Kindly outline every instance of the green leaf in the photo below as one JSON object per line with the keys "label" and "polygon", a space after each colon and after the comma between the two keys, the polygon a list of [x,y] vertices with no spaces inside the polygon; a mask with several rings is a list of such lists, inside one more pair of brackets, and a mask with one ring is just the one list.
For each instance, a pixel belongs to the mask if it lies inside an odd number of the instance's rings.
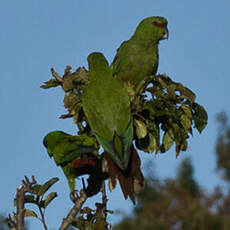
{"label": "green leaf", "polygon": [[184,98],[188,100],[191,104],[194,103],[196,96],[191,90],[186,87],[185,88],[182,84],[178,83],[176,84],[178,85],[177,89],[181,94],[180,98]]}
{"label": "green leaf", "polygon": [[45,192],[54,184],[60,179],[56,177],[55,177],[49,180],[43,184],[39,191],[39,194],[37,195],[44,195]]}
{"label": "green leaf", "polygon": [[149,138],[149,146],[148,144],[147,148],[144,149],[144,151],[148,153],[152,153],[156,148],[157,144],[156,138],[150,133],[148,134]]}
{"label": "green leaf", "polygon": [[139,139],[144,138],[147,134],[147,129],[145,123],[139,120],[136,120],[135,118],[134,123],[134,124],[136,128],[136,134]]}
{"label": "green leaf", "polygon": [[156,153],[159,152],[160,144],[160,135],[159,124],[155,124],[157,123],[150,120],[147,119],[146,121],[147,125],[148,133],[151,134],[150,136],[150,140],[152,135],[154,139],[155,139],[156,143],[155,150],[156,148]]}
{"label": "green leaf", "polygon": [[164,133],[162,143],[163,141],[162,146],[162,152],[166,152],[167,151],[172,147],[174,140],[172,129],[169,129],[168,131]]}
{"label": "green leaf", "polygon": [[187,117],[191,119],[192,118],[192,114],[191,109],[187,106],[183,104],[182,103],[181,108]]}
{"label": "green leaf", "polygon": [[186,151],[188,144],[186,140],[184,140],[184,141],[181,145],[181,149],[182,151]]}
{"label": "green leaf", "polygon": [[51,79],[49,80],[45,82],[44,81],[44,85],[41,85],[40,88],[46,89],[59,86],[60,84],[61,86],[61,83],[55,79]]}
{"label": "green leaf", "polygon": [[46,208],[53,199],[57,197],[57,193],[55,192],[51,192],[46,198],[44,202],[44,203],[43,207]]}
{"label": "green leaf", "polygon": [[191,121],[184,113],[180,118],[180,121],[185,131],[188,132],[191,127],[192,122]]}
{"label": "green leaf", "polygon": [[192,106],[193,110],[194,110],[193,114],[193,118],[194,120],[195,126],[200,133],[201,133],[204,128],[206,127],[208,118],[207,112],[205,111],[204,107],[198,104],[199,103],[194,103]]}
{"label": "green leaf", "polygon": [[34,195],[25,195],[25,201],[23,202],[28,203],[36,203],[36,199]]}
{"label": "green leaf", "polygon": [[33,193],[35,194],[39,194],[39,192],[42,186],[38,184],[37,184],[33,186],[32,189]]}
{"label": "green leaf", "polygon": [[33,210],[25,209],[25,217],[31,217],[38,218],[38,216]]}

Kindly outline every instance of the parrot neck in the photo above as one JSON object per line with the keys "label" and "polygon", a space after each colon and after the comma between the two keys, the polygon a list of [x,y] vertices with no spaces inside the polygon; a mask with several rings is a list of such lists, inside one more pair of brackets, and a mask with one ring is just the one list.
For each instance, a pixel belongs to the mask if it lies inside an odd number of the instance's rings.
{"label": "parrot neck", "polygon": [[135,44],[135,47],[138,43],[138,47],[141,47],[141,49],[151,49],[151,48],[155,50],[153,51],[158,51],[158,48],[159,40],[157,40],[151,37],[147,38],[143,38],[139,36],[133,36],[132,39],[133,44]]}
{"label": "parrot neck", "polygon": [[106,72],[102,71],[100,72],[98,72],[94,74],[92,72],[90,75],[90,81],[93,82],[98,81],[96,82],[100,81],[104,81],[104,76],[109,76]]}

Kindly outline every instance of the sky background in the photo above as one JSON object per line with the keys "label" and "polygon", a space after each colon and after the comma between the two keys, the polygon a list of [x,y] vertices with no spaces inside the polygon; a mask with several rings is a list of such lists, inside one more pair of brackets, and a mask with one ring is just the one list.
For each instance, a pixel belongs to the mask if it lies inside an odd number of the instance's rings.
{"label": "sky background", "polygon": [[[157,156],[140,153],[144,164],[152,158],[156,175],[162,178],[175,176],[176,168],[186,156],[191,156],[195,170],[195,177],[204,189],[211,191],[217,185],[224,185],[215,172],[215,145],[217,134],[216,114],[222,111],[229,113],[229,90],[230,80],[229,75],[230,31],[229,27],[230,17],[229,11],[230,5],[229,0],[211,1],[157,0],[99,0],[95,1],[85,0],[70,0],[66,1],[56,0],[43,1],[39,0],[0,0],[0,103],[1,107],[0,122],[1,157],[0,166],[0,212],[7,213],[14,211],[13,200],[16,190],[25,174],[29,176],[34,175],[40,184],[52,177],[57,176],[61,179],[53,188],[60,195],[47,210],[47,222],[50,229],[58,229],[63,218],[72,205],[68,197],[69,190],[61,169],[56,167],[53,161],[49,157],[42,143],[43,137],[49,132],[55,130],[62,130],[72,134],[77,133],[71,119],[61,120],[57,117],[66,112],[63,106],[63,93],[60,87],[44,91],[38,87],[45,81],[51,78],[50,68],[54,67],[56,71],[62,75],[66,65],[71,65],[74,71],[79,66],[87,66],[87,55],[94,51],[102,51],[110,63],[122,41],[129,39],[139,22],[144,18],[150,16],[165,16],[168,20],[169,40],[161,41],[159,50],[160,60],[158,72],[168,74],[174,81],[179,82],[188,87],[196,93],[198,102],[206,108],[209,116],[208,126],[201,135],[194,131],[194,137],[190,138],[188,152],[182,152],[176,160],[174,150]],[[132,204],[130,200],[124,200],[119,188],[109,195],[109,208],[115,210],[119,209],[126,214],[132,213]],[[31,220],[30,228],[36,230],[41,229],[41,225],[35,220]],[[108,218],[111,223],[118,222],[121,216],[115,215]],[[99,196],[89,199],[88,205],[93,205]]]}

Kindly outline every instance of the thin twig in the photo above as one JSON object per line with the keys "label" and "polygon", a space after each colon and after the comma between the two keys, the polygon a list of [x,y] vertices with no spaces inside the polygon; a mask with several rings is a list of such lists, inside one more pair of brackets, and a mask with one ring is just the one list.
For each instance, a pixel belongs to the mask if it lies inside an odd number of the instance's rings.
{"label": "thin twig", "polygon": [[103,207],[103,211],[105,216],[105,220],[107,217],[107,201],[108,201],[106,193],[105,180],[102,185],[102,195]]}
{"label": "thin twig", "polygon": [[31,181],[31,183],[28,177],[26,175],[24,180],[22,180],[22,181],[24,188],[24,193],[28,192],[34,194],[34,191],[32,190],[32,186],[36,184],[37,184],[37,183],[34,176],[30,177],[32,178]]}
{"label": "thin twig", "polygon": [[76,216],[80,210],[85,201],[86,201],[87,197],[87,196],[84,190],[83,189],[80,191],[80,195],[79,197],[76,201],[73,207],[68,214],[66,218],[63,218],[63,220],[60,228],[58,229],[61,230],[66,230],[71,224],[74,220]]}
{"label": "thin twig", "polygon": [[40,219],[43,225],[45,230],[48,230],[47,226],[45,222],[44,212],[43,212],[41,207],[39,207],[40,215],[41,215],[41,219]]}

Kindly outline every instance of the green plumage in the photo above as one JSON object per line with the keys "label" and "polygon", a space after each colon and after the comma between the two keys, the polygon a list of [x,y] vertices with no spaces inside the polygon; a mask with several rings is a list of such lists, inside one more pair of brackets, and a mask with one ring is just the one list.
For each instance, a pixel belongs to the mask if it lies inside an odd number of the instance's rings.
{"label": "green plumage", "polygon": [[89,155],[96,158],[98,149],[98,145],[94,138],[90,137],[85,134],[82,134],[77,136],[73,136],[68,134],[61,131],[54,131],[46,135],[43,141],[44,146],[45,146],[50,157],[53,157],[55,162],[57,166],[61,166],[62,169],[68,181],[69,187],[72,192],[75,188],[75,179],[79,174],[78,169],[72,167],[72,163],[76,160]]}
{"label": "green plumage", "polygon": [[100,53],[93,53],[88,56],[90,82],[87,88],[84,90],[82,98],[84,112],[87,118],[89,124],[98,141],[102,146],[106,152],[108,152],[114,161],[121,169],[125,170],[128,165],[130,154],[130,148],[133,136],[133,127],[129,97],[127,91],[119,79],[113,78],[111,70],[105,57]]}
{"label": "green plumage", "polygon": [[127,41],[123,42],[118,50],[116,55],[111,65],[113,73],[116,77],[124,82],[126,87],[128,87],[130,92],[130,86],[135,91],[139,90],[143,84],[145,84],[149,79],[149,75],[155,75],[157,71],[158,65],[158,45],[160,40],[167,38],[168,34],[167,25],[167,20],[162,17],[149,17],[141,21],[132,37]]}

